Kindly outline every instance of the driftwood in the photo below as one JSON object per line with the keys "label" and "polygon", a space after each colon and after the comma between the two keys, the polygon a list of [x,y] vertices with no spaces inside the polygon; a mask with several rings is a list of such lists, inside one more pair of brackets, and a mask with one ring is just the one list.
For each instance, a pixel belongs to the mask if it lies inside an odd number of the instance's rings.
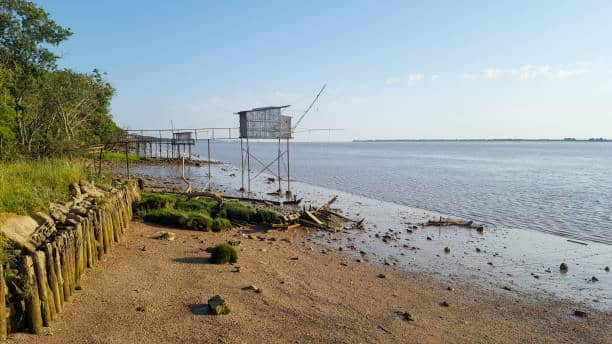
{"label": "driftwood", "polygon": [[479,231],[484,231],[484,225],[474,223],[474,221],[469,221],[457,219],[453,219],[440,217],[439,220],[429,220],[421,225],[426,226],[435,226],[439,227],[456,226],[476,229]]}
{"label": "driftwood", "polygon": [[322,225],[320,225],[312,221],[302,218],[298,221],[303,224],[308,226],[317,228],[321,229],[328,230],[328,228]]}
{"label": "driftwood", "polygon": [[[359,222],[359,220],[355,220],[341,214],[333,211],[331,210],[327,210],[325,211],[333,215],[341,218],[349,222]],[[360,220],[363,221],[363,220],[364,219]]]}
{"label": "driftwood", "polygon": [[304,211],[304,214],[311,220],[319,225],[323,225],[324,223],[318,218],[317,217],[314,213],[315,212],[308,211]]}
{"label": "driftwood", "polygon": [[322,206],[316,209],[315,212],[315,213],[322,210],[329,210],[332,204],[337,200],[338,196],[333,196],[331,200],[327,202]]}

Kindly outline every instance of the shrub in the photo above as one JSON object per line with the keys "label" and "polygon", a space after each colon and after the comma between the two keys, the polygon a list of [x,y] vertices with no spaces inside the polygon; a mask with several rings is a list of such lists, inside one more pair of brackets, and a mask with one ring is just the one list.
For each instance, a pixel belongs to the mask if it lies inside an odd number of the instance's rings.
{"label": "shrub", "polygon": [[255,210],[238,202],[225,202],[222,207],[217,216],[225,218],[231,220],[248,222],[251,217],[255,215]]}
{"label": "shrub", "polygon": [[138,214],[140,209],[148,210],[165,209],[169,209],[174,207],[177,201],[177,196],[170,194],[155,193],[147,192],[143,192],[141,195],[141,200],[134,203],[134,211]]}
{"label": "shrub", "polygon": [[211,257],[210,261],[215,264],[235,263],[238,259],[237,253],[235,248],[228,244],[224,243],[216,246],[211,250]]}
{"label": "shrub", "polygon": [[185,225],[186,228],[197,230],[206,231],[210,230],[212,228],[214,231],[213,220],[208,214],[202,213],[188,213],[188,216]]}
{"label": "shrub", "polygon": [[186,213],[173,209],[163,208],[165,209],[155,209],[147,211],[146,212],[143,217],[145,221],[162,225],[173,226],[186,227],[188,217]]}
{"label": "shrub", "polygon": [[213,211],[218,206],[218,202],[211,198],[203,197],[196,199],[180,199],[176,201],[175,208],[177,209],[189,211],[202,211],[212,215]]}
{"label": "shrub", "polygon": [[259,223],[271,224],[274,223],[280,223],[280,219],[279,214],[275,211],[271,209],[266,208],[262,208],[256,210],[255,214],[251,217],[250,222]]}
{"label": "shrub", "polygon": [[213,220],[212,225],[212,231],[215,232],[219,232],[223,230],[228,229],[232,227],[231,222],[224,218],[218,217]]}

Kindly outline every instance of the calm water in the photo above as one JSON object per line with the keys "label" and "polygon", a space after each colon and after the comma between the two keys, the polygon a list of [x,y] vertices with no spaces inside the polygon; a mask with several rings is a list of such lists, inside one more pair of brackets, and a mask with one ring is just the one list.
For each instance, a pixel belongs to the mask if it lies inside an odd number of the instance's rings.
{"label": "calm water", "polygon": [[[292,143],[292,174],[295,179],[312,184],[344,191],[382,200],[475,220],[500,227],[530,229],[552,233],[572,238],[612,244],[612,143],[516,142],[403,142],[399,143]],[[240,165],[239,143],[215,141],[212,145],[212,158]],[[252,143],[251,150],[256,157],[267,163],[276,153],[276,145],[269,143]],[[205,159],[206,145],[201,142],[198,150]],[[262,168],[257,162],[252,161],[252,168],[256,173]]]}

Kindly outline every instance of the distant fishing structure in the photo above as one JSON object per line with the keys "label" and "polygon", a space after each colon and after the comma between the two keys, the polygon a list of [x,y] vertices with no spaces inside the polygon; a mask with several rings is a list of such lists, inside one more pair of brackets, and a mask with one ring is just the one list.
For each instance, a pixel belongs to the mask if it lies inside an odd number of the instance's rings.
{"label": "distant fishing structure", "polygon": [[[283,179],[286,183],[285,197],[289,199],[293,196],[291,189],[291,177],[290,142],[306,115],[311,111],[325,91],[328,85],[324,84],[309,105],[299,116],[296,122],[292,125],[292,116],[283,114],[290,105],[258,107],[233,113],[239,116],[239,128],[212,127],[206,128],[192,128],[188,129],[174,128],[173,122],[170,129],[138,129],[134,130],[126,129],[127,139],[120,142],[126,145],[126,160],[128,151],[132,152],[142,157],[177,159],[180,165],[181,159],[193,159],[192,148],[198,141],[207,140],[208,181],[203,190],[210,190],[212,184],[211,167],[211,140],[240,140],[241,162],[241,192],[251,193],[251,181],[258,177],[266,171],[275,176],[274,180],[278,182],[278,188],[274,195],[283,196]],[[277,141],[276,158],[266,163],[252,154],[251,140]],[[298,132],[326,131],[330,133],[341,129],[324,128],[326,129],[302,129]],[[254,173],[253,168],[254,163],[261,165],[261,170]],[[282,175],[281,166],[286,171],[286,175]],[[276,171],[271,170],[276,163]],[[129,171],[129,161],[127,167]]]}

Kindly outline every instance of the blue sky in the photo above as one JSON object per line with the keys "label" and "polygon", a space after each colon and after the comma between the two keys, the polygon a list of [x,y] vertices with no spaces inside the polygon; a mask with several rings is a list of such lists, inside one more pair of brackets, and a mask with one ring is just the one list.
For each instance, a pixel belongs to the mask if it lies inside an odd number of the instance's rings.
{"label": "blue sky", "polygon": [[[290,114],[302,112],[324,82],[329,85],[320,102],[302,123],[303,128],[343,128],[332,139],[374,138],[593,137],[612,137],[612,1],[311,1],[307,2],[271,1],[73,1],[37,1],[57,22],[74,30],[74,36],[58,48],[62,66],[84,71],[97,68],[105,72],[118,92],[112,103],[112,112],[120,126],[132,128],[169,128],[171,119],[178,127],[233,127],[238,124],[233,112],[251,107],[292,103]],[[328,134],[302,134],[302,139],[329,139]]]}

